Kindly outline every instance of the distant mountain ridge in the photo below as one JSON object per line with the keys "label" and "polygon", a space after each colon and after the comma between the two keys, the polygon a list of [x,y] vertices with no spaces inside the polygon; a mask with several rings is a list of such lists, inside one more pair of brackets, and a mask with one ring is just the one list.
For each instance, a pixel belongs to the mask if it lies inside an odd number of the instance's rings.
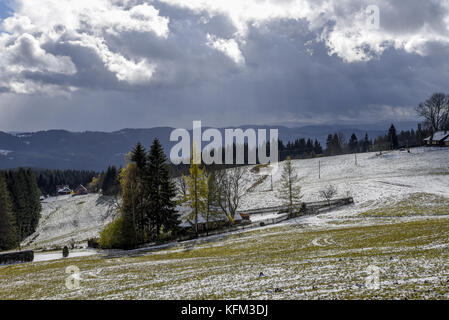
{"label": "distant mountain ridge", "polygon": [[[167,154],[175,143],[170,141],[170,134],[175,129],[168,127],[158,127],[147,129],[125,129],[114,132],[95,132],[91,131],[81,132],[73,132],[62,130],[51,130],[32,133],[21,133],[17,132],[11,133],[0,132],[0,169],[5,169],[21,167],[49,168],[54,169],[70,169],[103,171],[110,165],[125,165],[125,155],[140,141],[144,146],[149,147],[156,136],[160,140]],[[279,138],[285,142],[292,141],[299,138],[312,139],[318,139],[324,147],[328,133],[342,132],[348,139],[353,132],[361,139],[367,134],[372,138],[385,134],[388,128],[380,129],[371,128],[366,130],[348,126],[325,126],[310,126],[294,128],[290,128],[283,126],[239,126],[243,129],[251,128],[258,129],[279,129]],[[219,130],[224,132],[224,128]]]}

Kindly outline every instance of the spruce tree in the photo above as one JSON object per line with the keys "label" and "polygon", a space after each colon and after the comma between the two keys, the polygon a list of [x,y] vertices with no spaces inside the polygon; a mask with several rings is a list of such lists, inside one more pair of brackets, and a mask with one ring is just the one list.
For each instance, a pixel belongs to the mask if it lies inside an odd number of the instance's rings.
{"label": "spruce tree", "polygon": [[350,138],[348,145],[350,152],[355,153],[357,153],[359,150],[359,145],[358,141],[357,136],[353,133]]}
{"label": "spruce tree", "polygon": [[372,142],[369,140],[368,133],[366,133],[365,136],[363,143],[363,152],[368,152],[370,151]]}
{"label": "spruce tree", "polygon": [[30,223],[28,214],[26,196],[26,183],[23,176],[20,172],[11,172],[8,174],[9,178],[9,189],[12,196],[12,205],[17,227],[17,229],[20,240],[23,240],[29,233],[29,227]]}
{"label": "spruce tree", "polygon": [[134,216],[135,221],[134,222],[136,228],[137,228],[136,232],[138,236],[138,242],[143,242],[147,240],[147,236],[150,231],[149,225],[152,223],[148,218],[148,211],[150,206],[149,199],[149,190],[151,181],[148,180],[148,165],[147,152],[139,141],[131,153],[131,160],[135,165],[133,175],[135,186],[135,190],[133,196],[135,209]]}
{"label": "spruce tree", "polygon": [[4,174],[0,173],[0,250],[7,250],[11,249],[15,247],[19,244],[19,238],[17,232],[16,224],[12,209],[12,206],[7,188],[6,181]]}
{"label": "spruce tree", "polygon": [[149,220],[151,221],[155,228],[156,234],[156,238],[159,238],[162,229],[163,227],[164,232],[176,232],[179,224],[178,215],[175,209],[176,205],[175,199],[176,195],[176,188],[174,183],[171,179],[169,168],[163,148],[158,139],[155,139],[150,149],[148,157],[148,166],[147,181],[149,188],[149,207],[147,211]]}
{"label": "spruce tree", "polygon": [[146,169],[147,165],[147,156],[145,148],[144,148],[140,142],[138,142],[135,148],[132,150],[131,155],[131,161],[132,161],[137,164],[138,169],[142,170]]}
{"label": "spruce tree", "polygon": [[389,130],[388,134],[388,138],[390,145],[391,149],[396,150],[399,146],[398,138],[395,126],[392,124]]}
{"label": "spruce tree", "polygon": [[39,222],[40,217],[40,213],[42,208],[40,200],[41,192],[37,184],[37,180],[35,175],[33,171],[29,170],[23,171],[24,177],[26,183],[27,197],[26,196],[30,224],[27,236],[28,236],[35,232]]}
{"label": "spruce tree", "polygon": [[300,179],[293,165],[292,161],[290,157],[288,157],[284,165],[283,171],[281,177],[281,185],[279,191],[279,196],[283,201],[284,205],[288,206],[289,214],[289,218],[293,217],[294,210],[299,207],[299,202],[302,197],[301,192],[301,188],[299,185]]}

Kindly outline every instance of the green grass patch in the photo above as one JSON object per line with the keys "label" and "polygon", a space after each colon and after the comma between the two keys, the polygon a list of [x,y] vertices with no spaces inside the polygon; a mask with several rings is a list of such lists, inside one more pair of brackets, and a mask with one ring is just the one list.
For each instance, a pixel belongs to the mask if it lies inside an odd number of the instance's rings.
{"label": "green grass patch", "polygon": [[367,211],[360,214],[361,216],[372,217],[393,217],[416,216],[449,215],[449,198],[433,194],[421,193],[416,193],[407,198],[388,206]]}
{"label": "green grass patch", "polygon": [[[214,242],[184,245],[168,250],[131,257],[110,258],[88,257],[0,267],[0,299],[421,299],[426,298],[449,299],[449,219],[436,217],[424,220],[372,226],[338,227],[327,230],[312,230],[290,226],[270,228],[232,235]],[[365,288],[366,270],[371,264],[382,268],[380,289],[374,291]],[[70,290],[65,287],[66,267],[76,265],[81,271],[80,289]],[[274,292],[279,287],[282,292]]]}

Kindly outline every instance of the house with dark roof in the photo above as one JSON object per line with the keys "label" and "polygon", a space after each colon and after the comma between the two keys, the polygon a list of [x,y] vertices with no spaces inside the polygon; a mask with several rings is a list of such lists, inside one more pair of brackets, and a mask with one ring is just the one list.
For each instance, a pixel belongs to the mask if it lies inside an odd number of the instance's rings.
{"label": "house with dark roof", "polygon": [[78,186],[74,191],[74,194],[72,195],[76,196],[80,195],[84,195],[88,194],[88,189],[82,185]]}
{"label": "house with dark roof", "polygon": [[67,195],[71,194],[71,188],[67,185],[58,185],[56,188],[56,193],[59,195]]}
{"label": "house with dark roof", "polygon": [[424,140],[427,146],[449,146],[449,131],[439,131],[437,132],[436,132],[431,136],[425,139]]}

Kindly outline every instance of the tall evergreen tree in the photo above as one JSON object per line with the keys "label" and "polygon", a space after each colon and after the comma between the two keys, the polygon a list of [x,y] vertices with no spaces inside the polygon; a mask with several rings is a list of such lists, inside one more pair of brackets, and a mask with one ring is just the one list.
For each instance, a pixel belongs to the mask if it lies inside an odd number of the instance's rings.
{"label": "tall evergreen tree", "polygon": [[388,138],[391,148],[392,149],[394,150],[398,148],[399,146],[397,132],[395,126],[392,124],[389,130],[388,134]]}
{"label": "tall evergreen tree", "polygon": [[359,152],[359,144],[357,136],[356,136],[354,132],[351,136],[348,144],[349,150],[351,153],[355,153]]}
{"label": "tall evergreen tree", "polygon": [[293,165],[290,156],[285,162],[281,178],[281,186],[279,190],[279,197],[283,200],[285,205],[289,207],[289,217],[291,218],[294,212],[299,206],[299,202],[302,197],[301,192],[301,188],[299,185],[300,179]]}
{"label": "tall evergreen tree", "polygon": [[147,175],[149,190],[149,200],[148,217],[155,228],[157,238],[159,238],[162,227],[165,232],[176,232],[179,224],[178,215],[176,211],[176,204],[175,200],[176,194],[176,188],[173,181],[171,179],[169,168],[163,148],[159,140],[155,139],[151,147],[148,157],[148,175]]}
{"label": "tall evergreen tree", "polygon": [[146,169],[147,165],[147,156],[146,151],[142,144],[139,141],[136,146],[131,152],[131,161],[133,161],[137,166],[140,170],[142,170]]}
{"label": "tall evergreen tree", "polygon": [[109,166],[104,176],[102,186],[102,191],[104,195],[117,195],[120,191],[120,186],[118,180],[118,174],[117,170],[115,166]]}
{"label": "tall evergreen tree", "polygon": [[369,140],[368,133],[366,133],[365,136],[364,140],[362,144],[362,151],[365,152],[369,152],[371,149],[372,143],[373,142]]}
{"label": "tall evergreen tree", "polygon": [[13,213],[12,209],[12,205],[10,199],[4,174],[0,173],[0,250],[7,250],[11,249],[15,247],[19,244],[19,238],[17,232],[16,224]]}

